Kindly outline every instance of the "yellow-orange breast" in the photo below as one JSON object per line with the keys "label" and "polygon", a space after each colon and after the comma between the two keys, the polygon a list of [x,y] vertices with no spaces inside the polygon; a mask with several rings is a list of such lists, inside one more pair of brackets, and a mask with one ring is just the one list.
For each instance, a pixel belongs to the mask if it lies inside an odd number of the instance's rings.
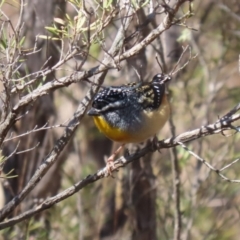
{"label": "yellow-orange breast", "polygon": [[104,133],[107,137],[114,141],[124,143],[131,142],[131,136],[130,134],[126,132],[121,130],[121,129],[116,128],[109,125],[102,116],[93,116],[95,124],[100,131]]}
{"label": "yellow-orange breast", "polygon": [[104,133],[107,137],[114,141],[124,143],[137,143],[142,142],[151,137],[159,131],[164,125],[168,119],[169,117],[170,111],[170,107],[166,96],[164,96],[162,100],[161,105],[158,109],[152,111],[146,110],[143,111],[141,116],[142,122],[141,128],[136,131],[133,126],[134,131],[129,131],[127,132],[115,127],[110,126],[105,120],[104,117],[100,116],[93,116],[94,120],[95,123],[99,130]]}

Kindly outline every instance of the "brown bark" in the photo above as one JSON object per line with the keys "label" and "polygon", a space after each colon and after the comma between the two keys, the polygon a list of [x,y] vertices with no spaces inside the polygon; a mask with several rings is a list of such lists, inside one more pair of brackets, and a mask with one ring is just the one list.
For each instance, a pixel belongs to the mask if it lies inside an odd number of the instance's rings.
{"label": "brown bark", "polygon": [[[151,154],[145,162],[141,160],[143,164],[139,161],[133,163],[131,169],[132,173],[130,176],[130,189],[132,189],[130,198],[133,209],[133,217],[134,227],[132,230],[132,240],[139,240],[156,239],[156,226],[155,203],[155,197],[156,199],[155,191],[151,191],[154,185],[154,179],[149,177],[149,173],[152,172],[151,161]],[[139,81],[143,80],[150,81],[150,79],[146,79],[146,77],[152,77],[148,72],[148,64],[146,55],[145,51],[145,47],[140,53],[133,57],[128,60],[129,72],[129,76],[132,81]],[[137,12],[138,21],[139,25],[136,24],[136,30],[139,29],[139,33],[136,38],[132,39],[130,44],[134,44],[134,41],[140,42],[148,35],[151,29],[150,22],[142,8]],[[137,76],[136,71],[137,71],[140,78]]]}

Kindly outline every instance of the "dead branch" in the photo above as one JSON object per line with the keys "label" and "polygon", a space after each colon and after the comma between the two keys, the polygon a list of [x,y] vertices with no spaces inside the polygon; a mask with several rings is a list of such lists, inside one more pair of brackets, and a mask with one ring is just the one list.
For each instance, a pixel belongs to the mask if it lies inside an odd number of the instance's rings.
{"label": "dead branch", "polygon": [[[151,144],[131,155],[117,159],[114,163],[114,171],[116,171],[120,168],[125,166],[130,163],[139,159],[149,153],[161,149],[174,147],[178,145],[183,146],[183,143],[189,142],[203,137],[220,133],[224,130],[232,129],[231,125],[235,122],[240,119],[240,114],[235,114],[228,118],[221,121],[222,118],[214,123],[183,133],[175,137],[160,141],[155,145]],[[31,217],[38,213],[51,207],[57,203],[71,196],[88,185],[105,177],[107,172],[105,167],[94,174],[88,176],[57,195],[47,199],[35,208],[19,215],[0,224],[0,229],[6,228]],[[18,205],[37,183],[55,161],[58,153],[57,146],[61,148],[69,136],[65,136],[66,134],[71,135],[70,131],[74,131],[78,120],[73,118],[64,136],[59,139],[56,146],[44,162],[38,169],[23,191],[20,193],[0,211],[0,219],[2,220]],[[240,180],[232,180],[227,178],[219,172],[221,172],[229,166],[226,166],[219,170],[209,165],[208,166],[222,178],[227,181],[239,184]],[[83,102],[78,109],[78,112],[85,111],[84,108],[85,104]],[[202,162],[206,164],[205,160],[201,159]],[[236,159],[231,165],[238,161]],[[79,113],[76,117],[78,117]]]}

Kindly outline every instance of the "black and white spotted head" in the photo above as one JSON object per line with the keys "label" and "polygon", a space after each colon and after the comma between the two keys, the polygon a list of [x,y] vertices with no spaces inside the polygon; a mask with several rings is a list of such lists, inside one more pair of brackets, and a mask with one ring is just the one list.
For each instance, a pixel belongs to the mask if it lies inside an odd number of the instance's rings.
{"label": "black and white spotted head", "polygon": [[88,113],[88,115],[100,115],[105,112],[109,111],[113,111],[116,109],[123,108],[126,103],[128,93],[129,95],[130,88],[125,86],[122,86],[118,87],[109,87],[105,88],[98,93],[95,97],[92,104],[92,107]]}

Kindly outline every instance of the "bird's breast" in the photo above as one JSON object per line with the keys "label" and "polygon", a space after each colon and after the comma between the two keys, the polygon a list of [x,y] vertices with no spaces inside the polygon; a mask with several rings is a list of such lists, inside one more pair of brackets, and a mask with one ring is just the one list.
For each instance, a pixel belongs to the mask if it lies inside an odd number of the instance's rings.
{"label": "bird's breast", "polygon": [[[98,116],[93,116],[96,127],[107,136],[110,139],[117,142],[124,143],[139,143],[144,141],[158,133],[160,129],[164,126],[169,117],[170,111],[170,107],[166,96],[164,96],[161,104],[159,108],[152,110],[144,110],[140,113],[126,112],[121,113],[121,111],[117,114],[113,116],[108,118],[100,115]],[[113,121],[115,125],[113,127]]]}
{"label": "bird's breast", "polygon": [[120,129],[116,127],[112,127],[104,118],[105,117],[99,116],[93,116],[95,124],[99,130],[105,134],[106,136],[107,137],[112,140],[117,142],[126,143],[131,142],[131,136],[127,132]]}
{"label": "bird's breast", "polygon": [[[142,118],[144,123],[142,129],[141,128],[142,138],[146,137],[145,138],[145,140],[150,137],[153,136],[159,132],[163,127],[169,118],[170,112],[170,108],[166,95],[165,95],[162,100],[162,102],[159,108],[155,110],[152,111],[144,110],[142,114]],[[141,138],[140,135],[139,138]]]}

